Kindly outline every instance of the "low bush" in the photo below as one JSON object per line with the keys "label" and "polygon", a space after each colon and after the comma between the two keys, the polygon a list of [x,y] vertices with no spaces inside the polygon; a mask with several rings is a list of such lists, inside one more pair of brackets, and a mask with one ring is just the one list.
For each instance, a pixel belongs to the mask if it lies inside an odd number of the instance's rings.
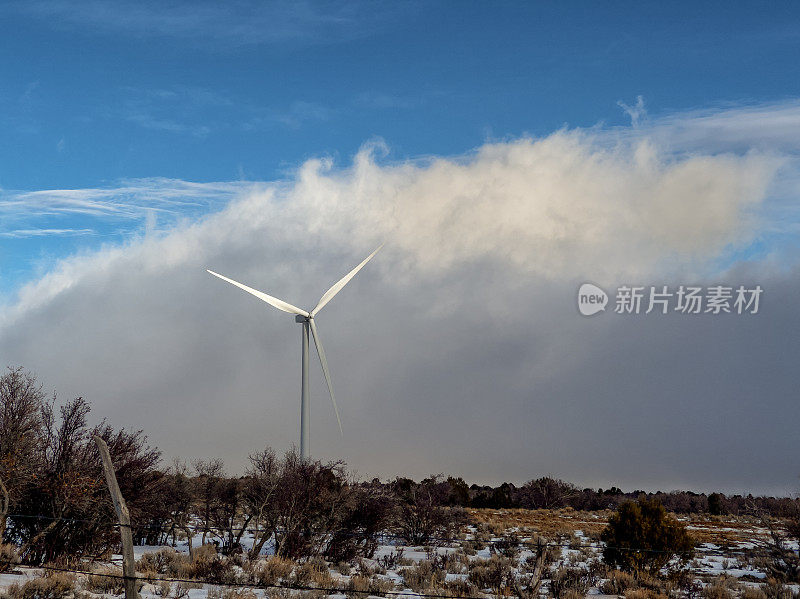
{"label": "low bush", "polygon": [[474,560],[469,565],[469,573],[468,580],[479,589],[487,589],[497,590],[508,587],[514,575],[513,570],[514,562],[510,559],[495,555],[488,560]]}
{"label": "low bush", "polygon": [[431,589],[436,589],[440,588],[444,582],[446,574],[442,569],[435,568],[432,562],[427,560],[422,560],[416,565],[402,569],[400,573],[406,586],[416,592],[420,592]]}
{"label": "low bush", "polygon": [[571,591],[577,592],[583,597],[587,595],[590,585],[590,575],[588,571],[579,567],[561,567],[552,573],[549,587],[550,595],[556,599],[570,599],[573,594]]}
{"label": "low bush", "polygon": [[623,595],[625,592],[638,586],[635,577],[630,573],[618,570],[612,570],[609,574],[607,580],[603,581],[600,586],[600,590],[605,594],[610,595]]}
{"label": "low bush", "polygon": [[280,580],[287,580],[293,571],[295,564],[292,560],[287,559],[276,556],[273,556],[256,568],[254,572],[257,583],[262,586],[268,586],[277,584]]}
{"label": "low bush", "polygon": [[667,595],[665,595],[656,590],[645,588],[635,588],[633,589],[629,589],[624,595],[625,599],[668,599]]}
{"label": "low bush", "polygon": [[221,599],[257,599],[257,596],[252,590],[243,588],[230,588],[223,591],[221,595]]}
{"label": "low bush", "polygon": [[446,581],[443,586],[443,592],[442,594],[455,597],[461,597],[471,599],[476,599],[484,596],[474,585],[470,584],[468,580],[460,579],[455,579],[457,580]]}
{"label": "low bush", "polygon": [[761,589],[768,599],[800,599],[800,592],[794,592],[791,587],[787,586],[775,578],[769,578],[766,583],[761,586]]}
{"label": "low bush", "polygon": [[41,577],[30,580],[21,585],[17,584],[12,584],[7,591],[7,595],[12,599],[64,599],[69,596],[73,596],[75,591],[75,578],[69,574],[58,572],[53,572]]}
{"label": "low bush", "polygon": [[294,569],[293,584],[301,586],[314,586],[323,588],[327,588],[333,586],[333,579],[325,561],[320,559],[314,559],[306,562]]}
{"label": "low bush", "polygon": [[124,580],[121,578],[123,574],[121,568],[111,567],[100,567],[93,569],[93,574],[88,575],[85,585],[85,590],[99,594],[107,594],[118,595],[122,593],[124,589]]}
{"label": "low bush", "polygon": [[749,586],[745,586],[743,590],[741,595],[741,599],[767,599],[767,595],[765,593],[761,588]]}
{"label": "low bush", "polygon": [[646,572],[654,576],[676,556],[685,561],[693,555],[694,542],[688,534],[684,525],[668,515],[665,509],[657,499],[648,499],[643,496],[635,502],[626,502],[620,505],[616,513],[609,518],[608,524],[601,534],[601,539],[606,545],[603,551],[603,557],[608,566],[617,566],[624,570],[632,572]]}
{"label": "low bush", "polygon": [[739,588],[739,583],[732,577],[723,575],[718,577],[712,582],[704,587],[701,592],[702,597],[706,599],[734,599],[735,593]]}
{"label": "low bush", "polygon": [[350,592],[346,593],[349,599],[364,599],[366,593],[378,595],[383,595],[387,592],[395,589],[395,585],[389,580],[383,579],[373,575],[371,577],[360,575],[355,575],[351,577],[347,587]]}
{"label": "low bush", "polygon": [[171,577],[179,577],[184,574],[190,561],[188,556],[171,549],[162,549],[154,553],[146,553],[137,561],[136,566],[137,571],[156,574]]}
{"label": "low bush", "polygon": [[8,571],[15,565],[20,563],[20,559],[16,549],[12,544],[0,544],[0,573]]}

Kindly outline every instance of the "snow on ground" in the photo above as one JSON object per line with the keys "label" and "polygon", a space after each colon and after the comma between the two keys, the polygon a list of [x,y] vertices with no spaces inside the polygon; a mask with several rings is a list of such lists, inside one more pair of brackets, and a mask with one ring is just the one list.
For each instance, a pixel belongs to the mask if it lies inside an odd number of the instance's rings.
{"label": "snow on ground", "polygon": [[[748,563],[747,554],[758,547],[757,542],[762,531],[753,531],[752,541],[743,536],[741,541],[731,542],[723,535],[718,543],[707,541],[697,545],[695,558],[689,566],[696,576],[707,578],[723,575],[741,579],[744,586],[758,587],[759,581],[766,579],[766,574]],[[371,560],[364,560],[365,567],[377,572],[376,578],[394,583],[394,588],[411,598],[419,596],[404,586],[403,570],[413,564],[436,557],[462,552],[460,542],[450,546],[426,547],[415,545],[405,545],[386,540],[378,548]],[[602,550],[595,533],[577,529],[560,537],[565,545],[558,548],[556,561],[550,568],[551,573],[560,567],[575,567],[589,569],[590,563],[601,556]],[[13,584],[22,584],[28,579],[42,575],[42,569],[19,568],[13,572],[0,574],[0,592]],[[167,549],[188,555],[189,546],[184,539],[177,542],[175,546],[167,545],[135,546],[134,552],[137,561],[144,555]],[[192,589],[181,599],[207,599],[213,595],[219,597],[219,589],[211,585],[204,585],[200,588]],[[496,552],[489,543],[461,559],[466,563],[490,559]],[[331,564],[331,584],[338,588],[346,588],[356,570],[348,574],[337,572]],[[515,554],[515,574],[520,575],[525,560],[536,553],[529,548],[522,547]],[[512,532],[528,543],[538,538],[530,529],[510,528],[503,532],[509,536]],[[465,565],[463,572],[446,572],[445,583],[457,583],[470,581]],[[141,592],[143,599],[162,599],[157,585],[145,584]],[[742,531],[728,526],[717,527],[690,525],[689,529],[725,533]],[[469,526],[464,538],[468,540],[479,538],[480,531],[474,526]],[[248,551],[253,545],[253,536],[248,533],[242,537],[243,550]],[[598,586],[590,588],[589,593],[593,599],[611,598],[598,590]],[[274,542],[266,542],[261,555],[267,557],[274,554]],[[197,533],[191,541],[194,548],[201,546],[202,535]],[[121,565],[121,555],[113,555],[109,564]],[[266,599],[267,594],[262,590],[255,590],[256,597]],[[344,594],[330,595],[331,599],[347,599]],[[505,540],[509,537],[492,536],[493,541]],[[382,565],[396,563],[384,573]],[[546,579],[541,587],[543,592],[549,587]],[[597,518],[596,514],[586,514],[585,519]],[[796,592],[800,591],[800,585],[790,585]]]}

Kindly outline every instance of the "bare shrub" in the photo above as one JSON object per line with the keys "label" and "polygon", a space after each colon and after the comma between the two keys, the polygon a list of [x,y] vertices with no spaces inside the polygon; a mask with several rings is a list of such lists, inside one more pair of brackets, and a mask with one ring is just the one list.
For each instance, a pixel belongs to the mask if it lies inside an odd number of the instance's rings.
{"label": "bare shrub", "polygon": [[252,590],[244,588],[230,588],[222,591],[221,599],[257,599],[256,594]]}
{"label": "bare shrub", "polygon": [[800,553],[794,548],[800,541],[800,508],[795,508],[795,514],[787,520],[783,526],[776,519],[766,516],[762,517],[762,525],[768,529],[769,535],[766,539],[757,543],[765,555],[755,560],[755,565],[769,576],[780,582],[800,583]]}
{"label": "bare shrub", "polygon": [[75,578],[69,574],[58,572],[53,572],[41,577],[30,580],[21,585],[15,583],[9,587],[7,593],[13,599],[64,599],[74,594],[75,588]]}
{"label": "bare shrub", "polygon": [[702,597],[706,599],[733,599],[735,591],[739,590],[739,585],[735,578],[723,575],[718,577],[712,582],[704,587],[701,592]]}
{"label": "bare shrub", "polygon": [[273,556],[268,559],[254,571],[255,577],[259,585],[264,586],[270,586],[278,583],[279,581],[288,579],[294,569],[295,563],[291,560],[277,556]]}
{"label": "bare shrub", "polygon": [[569,499],[578,495],[579,491],[574,485],[551,477],[543,477],[538,479],[532,480],[523,485],[520,490],[520,502],[523,507],[530,509],[551,509],[564,507]]}
{"label": "bare shrub", "polygon": [[351,577],[347,588],[349,592],[345,594],[351,599],[362,599],[367,594],[383,595],[387,592],[395,589],[395,585],[389,580],[383,579],[376,576],[355,575]]}
{"label": "bare shrub", "polygon": [[123,573],[121,568],[111,567],[100,567],[92,570],[94,573],[89,575],[86,580],[85,589],[94,593],[119,595],[124,591],[124,581],[122,578]]}
{"label": "bare shrub", "polygon": [[625,599],[667,599],[667,596],[653,589],[641,588],[633,588],[635,589],[630,589],[624,594]]}
{"label": "bare shrub", "polygon": [[612,570],[608,575],[608,579],[604,581],[600,586],[600,590],[605,594],[610,595],[623,595],[625,592],[638,586],[635,577],[630,573],[618,570]]}
{"label": "bare shrub", "polygon": [[768,578],[766,583],[761,586],[761,589],[768,599],[798,599],[800,596],[800,592],[796,593],[790,588],[777,579],[773,578]]}
{"label": "bare shrub", "polygon": [[164,598],[168,597],[172,589],[172,583],[166,580],[158,581],[158,584],[155,589],[155,594]]}
{"label": "bare shrub", "polygon": [[446,573],[442,570],[434,567],[434,564],[428,560],[421,560],[418,564],[401,570],[400,573],[406,586],[416,592],[420,592],[431,589],[436,589],[440,588],[444,582]]}
{"label": "bare shrub", "polygon": [[400,563],[403,558],[404,548],[400,547],[392,550],[391,552],[385,555],[378,560],[382,567],[387,570],[396,568]]}
{"label": "bare shrub", "polygon": [[300,586],[305,586],[330,587],[334,583],[325,560],[318,559],[307,561],[294,570],[293,583]]}
{"label": "bare shrub", "polygon": [[336,566],[336,570],[344,576],[349,576],[352,570],[352,567],[350,563],[345,561],[341,561]]}
{"label": "bare shrub", "polygon": [[15,565],[20,564],[20,559],[16,548],[10,544],[0,544],[0,573],[8,571]]}
{"label": "bare shrub", "polygon": [[749,586],[745,586],[743,590],[741,595],[741,599],[767,599],[767,595],[765,593],[761,588]]}
{"label": "bare shrub", "polygon": [[449,540],[470,520],[462,508],[446,506],[451,486],[439,476],[432,476],[419,483],[403,478],[396,479],[392,486],[394,492],[400,499],[398,524],[401,534],[409,544],[431,544]]}
{"label": "bare shrub", "polygon": [[479,589],[491,589],[498,592],[502,589],[508,587],[513,577],[513,573],[512,569],[513,563],[510,559],[495,555],[488,560],[476,560],[471,563],[468,580]]}
{"label": "bare shrub", "polygon": [[184,575],[188,569],[190,561],[189,557],[176,551],[169,549],[162,549],[157,552],[143,554],[136,564],[136,569],[141,572],[151,573],[173,577],[180,577]]}
{"label": "bare shrub", "polygon": [[443,593],[450,596],[467,598],[472,599],[483,597],[483,594],[473,585],[468,580],[458,579],[456,580],[446,581],[443,586]]}
{"label": "bare shrub", "polygon": [[236,582],[236,574],[230,561],[222,558],[217,552],[213,545],[204,545],[195,550],[192,560],[182,565],[182,571],[179,577],[184,578],[193,578],[218,584],[223,584]]}
{"label": "bare shrub", "polygon": [[557,599],[566,599],[566,595],[567,591],[576,591],[585,597],[590,586],[590,576],[587,570],[579,567],[561,567],[552,573],[549,587],[550,595]]}

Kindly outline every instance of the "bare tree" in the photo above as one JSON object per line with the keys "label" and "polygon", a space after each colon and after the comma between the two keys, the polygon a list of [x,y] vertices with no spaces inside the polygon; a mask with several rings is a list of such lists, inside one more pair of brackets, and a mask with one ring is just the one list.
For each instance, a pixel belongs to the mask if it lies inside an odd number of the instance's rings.
{"label": "bare tree", "polygon": [[280,479],[280,465],[273,450],[266,447],[263,451],[255,453],[249,456],[250,465],[246,472],[243,489],[245,510],[251,517],[251,525],[254,537],[254,542],[249,554],[250,560],[255,560],[262,550],[267,541],[275,534],[277,526],[278,512],[275,508],[275,499]]}
{"label": "bare tree", "polygon": [[201,544],[206,544],[208,534],[213,532],[212,525],[212,517],[216,502],[217,488],[224,476],[224,462],[219,459],[213,459],[205,460],[197,459],[191,462],[197,476],[194,481],[195,489],[195,513],[202,523],[202,535]]}
{"label": "bare tree", "polygon": [[783,521],[766,515],[761,518],[762,526],[768,530],[769,534],[767,538],[756,543],[764,554],[758,561],[758,566],[765,570],[767,575],[785,583],[800,583],[800,554],[796,548],[800,542],[800,507],[799,505],[794,514]]}
{"label": "bare tree", "polygon": [[7,373],[0,377],[0,541],[6,532],[8,513],[32,481],[32,477],[40,467],[41,454],[39,440],[41,432],[41,412],[45,404],[45,397],[41,387],[33,374],[25,371],[21,368],[9,368]]}
{"label": "bare tree", "polygon": [[575,486],[564,481],[548,476],[532,480],[525,484],[520,490],[522,506],[531,509],[551,509],[564,507],[569,499],[577,496],[580,492]]}

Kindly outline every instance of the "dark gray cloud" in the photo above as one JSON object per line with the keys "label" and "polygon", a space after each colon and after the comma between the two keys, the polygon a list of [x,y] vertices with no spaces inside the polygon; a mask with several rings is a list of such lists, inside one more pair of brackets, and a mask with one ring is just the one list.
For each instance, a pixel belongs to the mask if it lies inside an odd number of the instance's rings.
{"label": "dark gray cloud", "polygon": [[[662,159],[650,145],[605,151],[585,135],[559,133],[549,138],[490,145],[464,159],[380,167],[365,153],[346,171],[327,171],[314,160],[301,169],[296,181],[250,194],[196,223],[62,262],[56,270],[25,288],[0,319],[0,360],[34,369],[64,399],[81,394],[94,404],[94,414],[117,425],[145,429],[166,455],[223,457],[234,471],[244,464],[247,454],[268,444],[281,450],[298,441],[300,331],[293,318],[206,274],[207,267],[301,306],[312,307],[322,292],[384,239],[388,245],[322,312],[318,319],[342,412],[345,436],[341,439],[318,367],[313,371],[312,452],[321,458],[342,458],[364,476],[424,475],[444,471],[477,481],[517,481],[550,473],[585,485],[790,492],[797,481],[797,356],[797,271],[765,262],[722,273],[710,266],[724,253],[759,234],[749,212],[765,203],[773,171],[763,157],[706,156]],[[575,305],[576,288],[588,279],[611,290],[623,282],[647,285],[703,283],[761,284],[765,291],[760,315],[580,316]]]}

